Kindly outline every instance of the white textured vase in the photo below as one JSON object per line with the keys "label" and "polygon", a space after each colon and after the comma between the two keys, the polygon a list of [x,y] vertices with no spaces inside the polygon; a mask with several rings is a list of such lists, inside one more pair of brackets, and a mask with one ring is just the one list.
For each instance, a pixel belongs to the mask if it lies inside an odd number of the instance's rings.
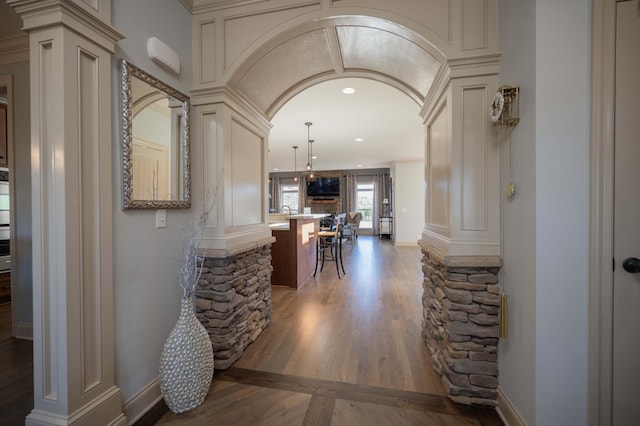
{"label": "white textured vase", "polygon": [[207,394],[213,377],[214,361],[211,340],[203,325],[199,322],[194,312],[192,299],[189,297],[182,300],[181,312],[177,322],[170,334],[165,344],[161,355],[159,377],[161,391],[168,407],[172,412],[181,413],[192,409],[202,404]]}

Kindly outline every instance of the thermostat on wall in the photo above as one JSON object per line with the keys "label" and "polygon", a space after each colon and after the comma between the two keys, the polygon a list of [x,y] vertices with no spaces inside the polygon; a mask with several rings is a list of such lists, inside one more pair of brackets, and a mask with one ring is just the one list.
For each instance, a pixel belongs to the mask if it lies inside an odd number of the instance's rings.
{"label": "thermostat on wall", "polygon": [[149,56],[153,61],[176,74],[180,74],[181,66],[179,55],[172,49],[157,38],[155,37],[149,37],[147,44],[147,51]]}

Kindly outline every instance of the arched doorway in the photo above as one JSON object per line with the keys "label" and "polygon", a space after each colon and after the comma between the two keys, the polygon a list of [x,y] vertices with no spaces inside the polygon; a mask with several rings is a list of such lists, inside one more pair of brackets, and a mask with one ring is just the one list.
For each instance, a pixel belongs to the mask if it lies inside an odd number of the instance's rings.
{"label": "arched doorway", "polygon": [[[194,96],[196,144],[202,143],[203,161],[194,167],[203,177],[204,186],[214,185],[207,179],[223,168],[231,171],[224,181],[233,180],[235,171],[242,169],[241,160],[265,155],[270,120],[282,105],[302,90],[321,81],[348,76],[370,78],[396,87],[419,103],[425,127],[426,176],[426,215],[421,246],[427,263],[444,265],[444,273],[479,268],[473,275],[484,275],[483,289],[496,283],[500,265],[499,188],[499,153],[486,113],[490,97],[497,85],[498,60],[495,31],[491,25],[496,16],[490,3],[467,5],[463,10],[436,7],[432,4],[416,6],[407,2],[396,8],[341,7],[338,3],[329,7],[271,10],[271,20],[258,18],[265,11],[256,6],[254,14],[223,9],[194,14],[197,58]],[[266,235],[257,221],[234,224],[236,220],[229,211],[219,210],[219,216],[226,229],[219,226],[209,234],[212,248],[233,247],[235,237],[262,241]],[[245,149],[242,155],[234,150],[234,127],[250,129],[253,141],[237,140]],[[266,199],[266,171],[264,161],[262,176],[255,175],[253,183]],[[496,336],[486,342],[494,350],[497,339],[497,311],[485,336]],[[235,193],[232,185],[225,183],[229,204],[238,203],[243,195]],[[467,341],[478,330],[465,324],[458,330]],[[490,370],[496,373],[487,383],[497,387],[497,360],[492,357]],[[256,28],[244,27],[249,33],[240,33],[243,22]],[[495,400],[495,390],[482,394]],[[461,402],[475,402],[466,393]],[[206,170],[215,161],[217,169]]]}

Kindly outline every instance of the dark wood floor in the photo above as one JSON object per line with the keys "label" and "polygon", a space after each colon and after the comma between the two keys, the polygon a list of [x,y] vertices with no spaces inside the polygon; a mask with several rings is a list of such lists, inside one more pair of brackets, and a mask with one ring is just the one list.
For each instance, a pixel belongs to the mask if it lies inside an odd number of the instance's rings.
{"label": "dark wood floor", "polygon": [[299,290],[273,287],[273,322],[233,367],[225,371],[216,371],[209,394],[203,405],[187,413],[177,414],[167,412],[156,424],[223,425],[241,424],[254,425],[503,425],[494,409],[457,405],[447,398],[439,376],[433,372],[427,347],[421,337],[422,298],[420,252],[417,247],[394,247],[390,241],[371,237],[360,237],[355,246],[344,246],[346,276],[339,280],[334,267],[327,268]]}
{"label": "dark wood floor", "polygon": [[33,408],[33,346],[31,341],[27,340],[14,339],[11,335],[11,304],[2,304],[0,308],[0,425],[24,425],[26,417]]}

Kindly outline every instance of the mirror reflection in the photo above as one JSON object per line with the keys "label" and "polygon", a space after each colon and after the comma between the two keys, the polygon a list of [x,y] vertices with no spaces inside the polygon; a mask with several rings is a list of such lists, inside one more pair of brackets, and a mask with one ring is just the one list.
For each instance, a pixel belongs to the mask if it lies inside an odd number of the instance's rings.
{"label": "mirror reflection", "polygon": [[123,208],[190,208],[189,171],[189,128],[188,124],[189,102],[188,97],[134,66],[123,60],[122,64],[123,132]]}

